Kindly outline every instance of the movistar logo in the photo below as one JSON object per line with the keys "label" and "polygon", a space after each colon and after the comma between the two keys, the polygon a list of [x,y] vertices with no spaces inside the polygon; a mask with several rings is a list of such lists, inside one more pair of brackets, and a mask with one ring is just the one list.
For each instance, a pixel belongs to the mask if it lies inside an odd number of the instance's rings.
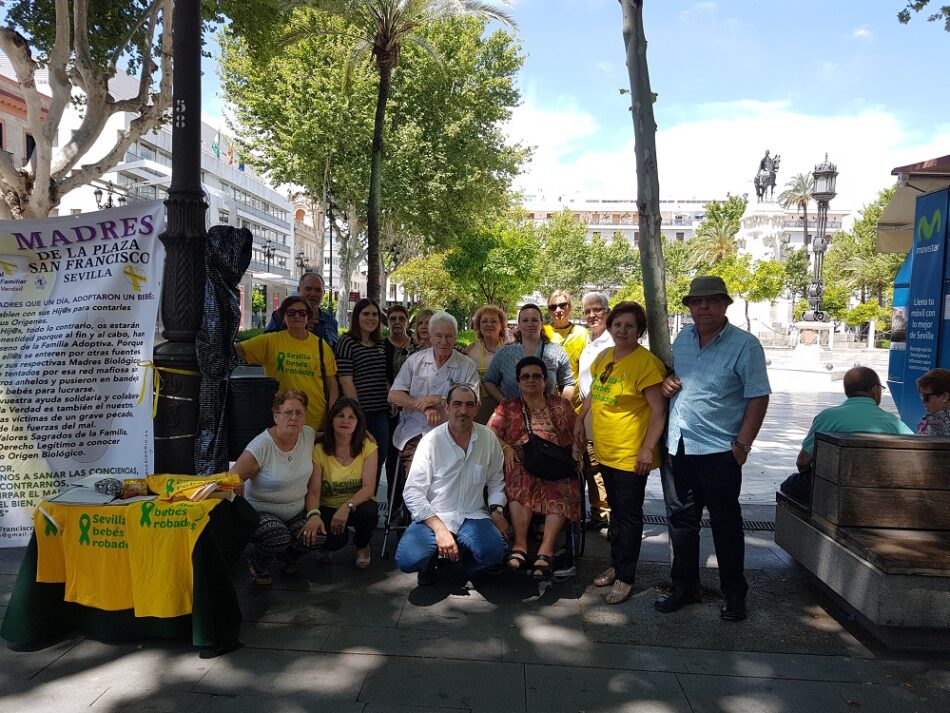
{"label": "movistar logo", "polygon": [[932,239],[934,233],[941,230],[942,226],[942,215],[940,209],[936,209],[929,220],[925,216],[921,216],[917,225],[917,230],[919,238],[926,240]]}

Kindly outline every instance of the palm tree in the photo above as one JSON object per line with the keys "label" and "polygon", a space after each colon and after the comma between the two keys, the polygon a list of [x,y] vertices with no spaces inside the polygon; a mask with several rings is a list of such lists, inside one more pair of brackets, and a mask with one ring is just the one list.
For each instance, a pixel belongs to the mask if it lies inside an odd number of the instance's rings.
{"label": "palm tree", "polygon": [[808,232],[808,204],[815,187],[814,176],[809,173],[799,173],[785,184],[785,190],[779,195],[778,202],[783,208],[788,209],[793,206],[804,213],[804,244],[807,248],[810,243]]}
{"label": "palm tree", "polygon": [[735,237],[739,226],[722,212],[706,217],[689,243],[690,251],[690,268],[704,272],[718,263],[736,254],[738,249]]}
{"label": "palm tree", "polygon": [[[343,18],[353,25],[360,34],[353,48],[351,62],[359,61],[369,55],[375,63],[379,77],[372,146],[370,180],[367,210],[367,289],[369,298],[379,300],[381,290],[380,277],[380,226],[385,117],[393,70],[399,65],[400,50],[404,41],[414,42],[434,56],[434,52],[415,31],[443,19],[468,14],[497,20],[511,27],[517,27],[515,21],[509,14],[490,3],[477,0],[299,0],[294,6],[315,8]],[[322,33],[318,30],[295,32],[293,39]]]}

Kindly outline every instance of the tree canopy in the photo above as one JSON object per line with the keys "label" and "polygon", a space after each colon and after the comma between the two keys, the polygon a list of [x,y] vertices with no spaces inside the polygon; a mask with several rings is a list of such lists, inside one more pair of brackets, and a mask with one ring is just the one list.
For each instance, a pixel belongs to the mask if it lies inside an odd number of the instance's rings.
{"label": "tree canopy", "polygon": [[[905,8],[899,11],[897,15],[898,20],[903,24],[908,24],[912,17],[912,13],[919,13],[925,10],[930,3],[930,0],[908,0]],[[944,5],[939,8],[934,7],[932,12],[926,17],[929,22],[943,22],[945,31],[950,32],[950,5]]]}

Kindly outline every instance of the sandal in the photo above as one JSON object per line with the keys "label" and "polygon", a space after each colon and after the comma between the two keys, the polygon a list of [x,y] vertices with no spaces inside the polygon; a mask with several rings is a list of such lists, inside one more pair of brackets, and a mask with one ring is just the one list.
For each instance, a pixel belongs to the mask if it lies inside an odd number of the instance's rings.
{"label": "sandal", "polygon": [[[605,602],[609,605],[615,605],[620,604],[626,601],[632,596],[633,590],[633,585],[617,581],[614,584],[605,596]],[[621,587],[626,587],[625,592]]]}
{"label": "sandal", "polygon": [[593,584],[597,587],[612,586],[616,580],[615,568],[611,567],[593,579]]}
{"label": "sandal", "polygon": [[538,554],[534,563],[531,568],[530,575],[532,578],[540,580],[546,580],[551,578],[552,572],[551,555],[542,554]]}
{"label": "sandal", "polygon": [[525,569],[527,564],[527,552],[519,549],[513,549],[506,559],[505,563],[508,568],[515,571],[521,571]]}
{"label": "sandal", "polygon": [[365,547],[367,548],[358,549],[354,564],[357,569],[363,570],[368,568],[371,563],[371,556],[370,547]]}
{"label": "sandal", "polygon": [[263,568],[260,569],[256,568],[254,564],[249,562],[248,564],[249,574],[252,583],[260,587],[269,586],[272,584],[272,579],[269,571]]}

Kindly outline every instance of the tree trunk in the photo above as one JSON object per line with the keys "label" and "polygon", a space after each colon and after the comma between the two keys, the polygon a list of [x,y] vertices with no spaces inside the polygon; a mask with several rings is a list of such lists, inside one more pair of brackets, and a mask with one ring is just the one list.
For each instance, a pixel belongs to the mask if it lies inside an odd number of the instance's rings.
{"label": "tree trunk", "polygon": [[380,223],[382,180],[382,169],[384,146],[384,126],[386,106],[391,85],[392,67],[386,64],[378,64],[379,79],[373,138],[367,223],[367,296],[379,302],[380,296]]}
{"label": "tree trunk", "polygon": [[810,243],[808,231],[808,219],[807,200],[803,206],[804,223],[804,227],[803,240],[806,251]]}
{"label": "tree trunk", "polygon": [[749,302],[748,298],[743,298],[744,306],[744,313],[746,322],[746,326],[747,332],[751,332],[751,321],[749,313]]}
{"label": "tree trunk", "polygon": [[623,32],[632,100],[632,117],[634,125],[638,207],[640,235],[640,251],[648,325],[650,349],[665,364],[672,367],[672,357],[665,285],[665,264],[662,252],[658,175],[655,137],[656,127],[653,111],[653,96],[650,85],[646,55],[647,44],[643,26],[643,0],[620,0],[623,14]]}

